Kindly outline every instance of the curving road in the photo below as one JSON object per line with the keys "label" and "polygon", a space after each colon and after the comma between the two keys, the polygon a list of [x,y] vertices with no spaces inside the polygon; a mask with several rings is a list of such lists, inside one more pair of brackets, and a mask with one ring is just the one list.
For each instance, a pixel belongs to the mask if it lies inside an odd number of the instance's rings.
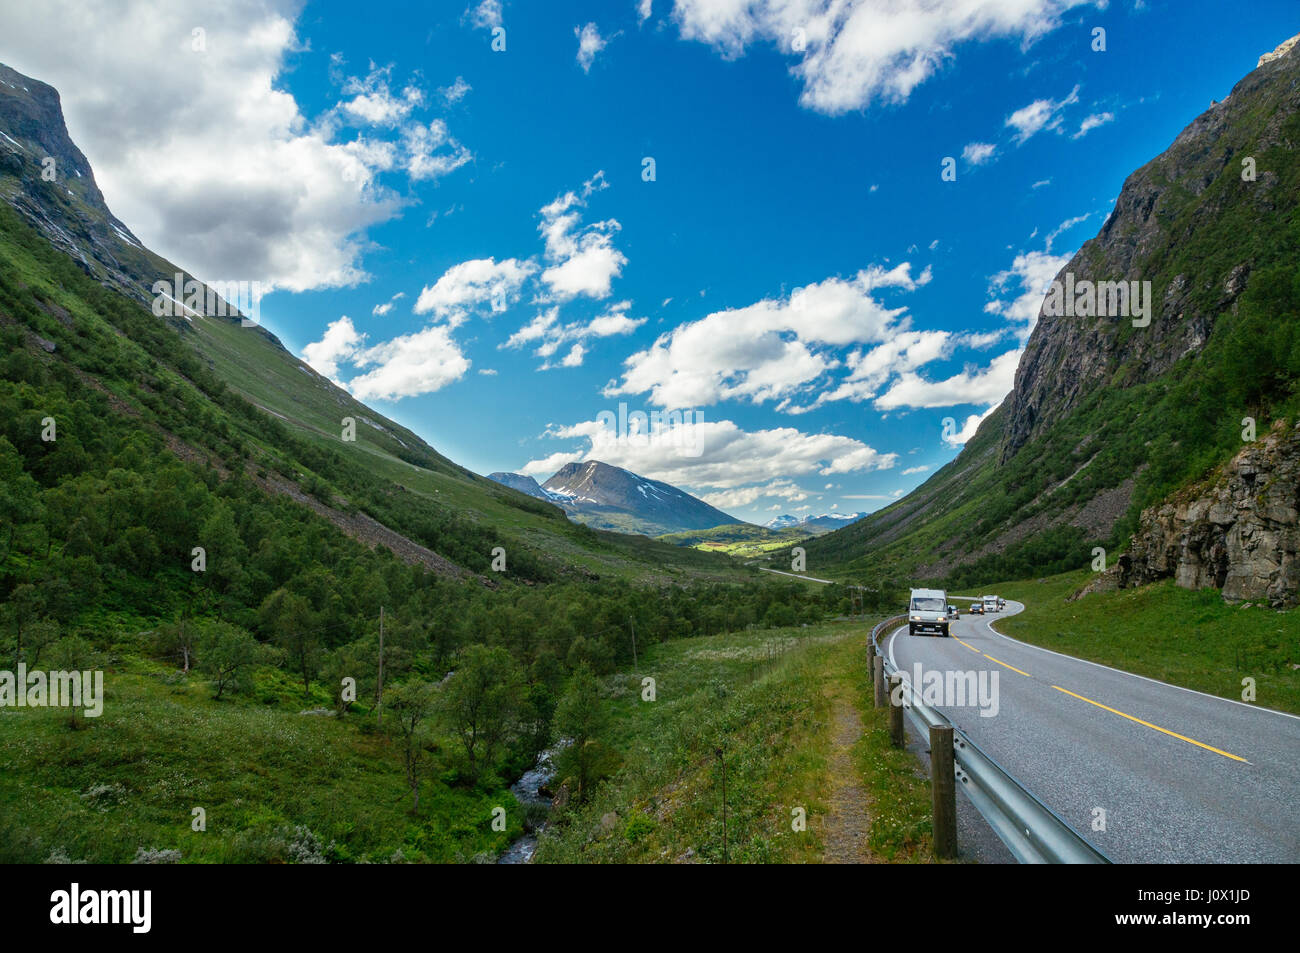
{"label": "curving road", "polygon": [[[978,705],[936,705],[942,712],[1062,818],[1116,862],[1300,862],[1300,718],[1251,705],[1221,699],[1035,647],[1000,634],[990,627],[997,619],[1024,609],[1010,600],[1003,612],[982,617],[962,615],[951,627],[952,638],[909,636],[905,625],[890,635],[885,650],[911,681],[918,662],[924,671],[965,671],[998,673],[997,714],[982,718]],[[1104,811],[1105,830],[1094,830],[1096,808]]]}

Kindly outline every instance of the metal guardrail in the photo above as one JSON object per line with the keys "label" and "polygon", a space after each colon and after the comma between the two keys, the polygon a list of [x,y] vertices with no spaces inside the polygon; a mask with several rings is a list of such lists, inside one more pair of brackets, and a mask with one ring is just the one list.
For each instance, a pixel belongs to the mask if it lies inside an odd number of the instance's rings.
{"label": "metal guardrail", "polygon": [[879,639],[891,627],[907,621],[907,616],[901,615],[884,620],[873,628],[870,639],[874,653],[882,658],[886,682],[894,673],[902,676],[904,709],[923,736],[928,737],[931,726],[948,726],[952,728],[955,775],[960,787],[1019,863],[1067,863],[1110,864],[1109,858],[1075,831],[941,713],[923,703],[908,679],[880,650]]}

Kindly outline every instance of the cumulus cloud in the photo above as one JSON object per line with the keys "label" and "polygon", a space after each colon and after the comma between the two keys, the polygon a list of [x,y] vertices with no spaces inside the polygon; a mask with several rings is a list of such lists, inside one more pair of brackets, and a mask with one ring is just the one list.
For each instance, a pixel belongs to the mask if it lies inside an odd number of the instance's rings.
{"label": "cumulus cloud", "polygon": [[373,125],[396,126],[408,117],[423,101],[423,92],[412,83],[396,94],[390,89],[392,66],[381,68],[373,68],[365,78],[349,78],[344,85],[344,93],[353,97],[340,103],[338,108],[349,117],[355,120]]}
{"label": "cumulus cloud", "polygon": [[293,0],[129,0],[109,5],[51,0],[40,4],[0,4],[0,44],[6,63],[59,89],[71,135],[89,158],[109,205],[149,247],[209,280],[258,280],[268,287],[300,290],[354,285],[369,278],[362,261],[366,229],[398,215],[403,200],[376,177],[395,166],[395,147],[366,138],[342,143],[334,138],[341,122],[365,123],[414,101],[417,93],[392,92],[393,104],[362,90],[345,95],[354,112],[330,109],[330,117],[313,122],[281,83],[287,58],[301,48],[293,23],[301,5]]}
{"label": "cumulus cloud", "polygon": [[906,372],[880,397],[873,404],[877,409],[886,410],[909,408],[934,408],[969,404],[986,405],[999,403],[1013,387],[1015,373],[1022,351],[1017,350],[1007,352],[997,357],[986,367],[968,369],[944,379],[936,381],[927,381],[916,373]]}
{"label": "cumulus cloud", "polygon": [[980,414],[973,414],[967,417],[963,426],[950,436],[946,435],[942,437],[943,441],[952,448],[962,447],[973,437],[980,424],[998,408],[1000,401]]}
{"label": "cumulus cloud", "polygon": [[[611,305],[601,314],[591,320],[561,323],[559,319],[559,306],[554,306],[539,314],[528,324],[518,330],[499,347],[513,349],[535,344],[535,355],[549,359],[565,343],[574,342],[569,354],[559,366],[579,366],[587,350],[585,342],[591,339],[628,335],[645,323],[646,318],[632,318],[626,313],[631,306],[631,301],[622,301]],[[548,369],[552,366],[549,362],[542,365],[540,369]]]}
{"label": "cumulus cloud", "polygon": [[574,27],[574,34],[579,43],[576,59],[583,72],[589,72],[597,54],[606,46],[608,41],[600,35],[597,25],[593,22],[588,22],[584,27]]}
{"label": "cumulus cloud", "polygon": [[465,17],[474,28],[493,29],[503,25],[503,12],[500,0],[483,0],[480,3],[466,11]]}
{"label": "cumulus cloud", "polygon": [[982,165],[990,161],[996,152],[996,145],[991,143],[973,142],[965,146],[962,153],[963,159],[972,166]]}
{"label": "cumulus cloud", "polygon": [[560,452],[528,462],[520,471],[530,475],[550,474],[566,463],[595,459],[674,485],[716,490],[731,490],[754,484],[770,484],[803,475],[828,475],[888,469],[896,465],[897,454],[882,454],[857,439],[838,435],[804,433],[788,427],[746,432],[730,420],[712,421],[695,420],[642,435],[619,434],[597,419],[547,431],[547,436],[558,439],[583,439],[585,447],[569,452]]}
{"label": "cumulus cloud", "polygon": [[439,318],[449,318],[453,325],[462,323],[470,310],[488,303],[493,311],[503,311],[512,303],[518,300],[520,289],[527,278],[536,272],[536,265],[529,261],[512,258],[498,262],[492,257],[484,259],[474,259],[451,266],[432,286],[425,286],[418,297],[413,310],[418,314],[432,313]]}
{"label": "cumulus cloud", "polygon": [[788,298],[766,299],[742,308],[715,312],[697,321],[681,324],[626,360],[622,380],[606,387],[606,395],[649,393],[651,401],[659,406],[678,407],[705,406],[733,398],[757,403],[793,399],[812,382],[841,365],[834,349],[858,343],[881,343],[906,328],[905,307],[889,308],[874,297],[878,290],[889,288],[911,291],[930,281],[929,269],[914,278],[909,262],[888,269],[873,265],[850,279],[832,278],[796,290]]}
{"label": "cumulus cloud", "polygon": [[372,315],[377,316],[385,316],[391,312],[397,301],[405,297],[405,292],[398,292],[391,297],[388,301],[374,306],[372,309]]}
{"label": "cumulus cloud", "polygon": [[1016,331],[1021,341],[1026,340],[1036,325],[1043,298],[1051,283],[1073,256],[1073,252],[1057,255],[1052,254],[1049,250],[1021,252],[1016,255],[1010,267],[997,273],[990,279],[989,292],[991,299],[984,307],[985,312],[1002,316],[1017,326]]}
{"label": "cumulus cloud", "polygon": [[472,89],[469,83],[465,81],[463,77],[457,76],[454,82],[450,86],[439,88],[439,93],[445,102],[450,105],[458,102],[464,98]]}
{"label": "cumulus cloud", "polygon": [[581,212],[591,195],[608,187],[603,171],[599,171],[583,185],[581,192],[568,191],[540,209],[542,222],[537,226],[543,238],[548,266],[540,277],[553,297],[562,301],[582,296],[599,299],[609,296],[613,279],[620,275],[628,260],[613,244],[613,236],[622,228],[617,220],[609,219],[583,226]]}
{"label": "cumulus cloud", "polygon": [[406,156],[405,169],[412,180],[419,181],[439,178],[454,171],[472,160],[473,156],[469,149],[450,136],[446,123],[439,118],[425,124],[413,123],[402,129],[402,138]]}
{"label": "cumulus cloud", "polygon": [[358,399],[395,400],[436,391],[464,376],[471,365],[445,325],[436,325],[417,332],[401,336],[355,353],[352,359],[355,366],[375,368],[349,381],[348,388]]}
{"label": "cumulus cloud", "polygon": [[301,357],[319,373],[338,384],[339,362],[353,358],[365,336],[357,332],[350,318],[345,315],[328,325],[320,341],[310,343],[303,348]]}
{"label": "cumulus cloud", "polygon": [[955,55],[955,49],[963,43],[999,38],[1017,39],[1026,47],[1061,24],[1061,13],[1092,0],[899,0],[888,4],[847,0],[783,0],[769,3],[740,0],[676,0],[672,15],[683,38],[708,43],[727,57],[738,57],[755,42],[769,42],[800,59],[790,70],[803,84],[800,102],[805,106],[831,115],[865,107],[875,101],[902,102]]}

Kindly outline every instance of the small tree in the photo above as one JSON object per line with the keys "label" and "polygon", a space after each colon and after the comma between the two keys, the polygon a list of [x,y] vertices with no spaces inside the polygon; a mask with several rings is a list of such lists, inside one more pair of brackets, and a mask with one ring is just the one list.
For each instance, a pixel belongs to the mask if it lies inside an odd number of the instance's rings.
{"label": "small tree", "polygon": [[504,649],[475,644],[468,647],[462,655],[460,664],[443,693],[443,711],[460,739],[466,755],[471,781],[477,783],[484,768],[493,769],[497,754],[514,729],[522,691],[522,679],[516,663]]}
{"label": "small tree", "polygon": [[234,692],[243,691],[244,684],[243,680],[248,670],[262,658],[262,646],[246,631],[226,622],[210,622],[204,624],[198,642],[198,668],[212,680],[215,700],[220,700],[227,690]]}
{"label": "small tree", "polygon": [[183,672],[188,673],[194,660],[200,633],[199,627],[194,620],[183,617],[174,622],[163,625],[158,628],[155,639],[156,650],[159,655],[175,658],[181,662]]}
{"label": "small tree", "polygon": [[260,610],[261,623],[286,653],[290,661],[302,676],[305,694],[309,692],[311,683],[318,671],[322,660],[322,648],[316,626],[316,620],[309,603],[303,598],[282,588],[272,593],[264,601]]}
{"label": "small tree", "polygon": [[392,688],[386,693],[393,729],[402,741],[406,776],[413,798],[412,813],[417,813],[419,806],[419,769],[423,762],[424,735],[423,726],[434,707],[436,696],[432,685],[424,682],[406,682]]}
{"label": "small tree", "polygon": [[589,797],[591,788],[610,759],[602,741],[609,725],[609,716],[603,701],[600,683],[588,667],[583,665],[573,674],[557,706],[554,719],[557,735],[572,742],[559,754],[558,767],[563,775],[574,778],[577,783],[576,800],[583,801]]}
{"label": "small tree", "polygon": [[[98,654],[87,640],[79,636],[68,636],[60,639],[51,646],[51,664],[54,669],[69,672],[93,671],[98,662]],[[70,711],[69,727],[76,728],[81,724],[78,718],[79,709],[73,707]]]}

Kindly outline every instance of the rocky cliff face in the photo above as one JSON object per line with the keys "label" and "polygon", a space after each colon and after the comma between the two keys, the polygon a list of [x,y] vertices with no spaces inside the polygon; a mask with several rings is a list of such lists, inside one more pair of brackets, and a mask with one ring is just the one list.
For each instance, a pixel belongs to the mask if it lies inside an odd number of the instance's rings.
{"label": "rocky cliff face", "polygon": [[61,250],[78,262],[87,273],[139,301],[151,301],[145,279],[166,274],[166,262],[146,250],[138,239],[109,210],[97,185],[89,162],[68,135],[57,90],[0,64],[0,199],[7,202]]}
{"label": "rocky cliff face", "polygon": [[1180,494],[1176,499],[1145,511],[1129,554],[1116,566],[1115,581],[1122,588],[1171,577],[1183,588],[1219,587],[1227,599],[1261,601],[1276,607],[1296,606],[1300,592],[1300,522],[1300,425],[1281,425],[1237,454],[1211,483]]}
{"label": "rocky cliff face", "polygon": [[[1014,390],[1007,401],[1007,423],[999,458],[1005,462],[1037,434],[1064,417],[1099,386],[1129,386],[1162,376],[1184,355],[1199,350],[1208,339],[1218,315],[1231,308],[1244,288],[1255,263],[1254,244],[1243,237],[1242,229],[1282,222],[1298,200],[1266,158],[1272,150],[1295,151],[1293,118],[1300,112],[1300,46],[1294,37],[1281,45],[1235,86],[1226,100],[1215,104],[1185,128],[1168,150],[1129,176],[1101,233],[1083,245],[1057,278],[1072,273],[1076,281],[1152,281],[1151,324],[1144,328],[1133,328],[1129,317],[1065,317],[1041,313],[1017,371]],[[1242,179],[1245,158],[1255,159],[1254,181]],[[1186,252],[1191,239],[1213,254],[1190,256]]]}

